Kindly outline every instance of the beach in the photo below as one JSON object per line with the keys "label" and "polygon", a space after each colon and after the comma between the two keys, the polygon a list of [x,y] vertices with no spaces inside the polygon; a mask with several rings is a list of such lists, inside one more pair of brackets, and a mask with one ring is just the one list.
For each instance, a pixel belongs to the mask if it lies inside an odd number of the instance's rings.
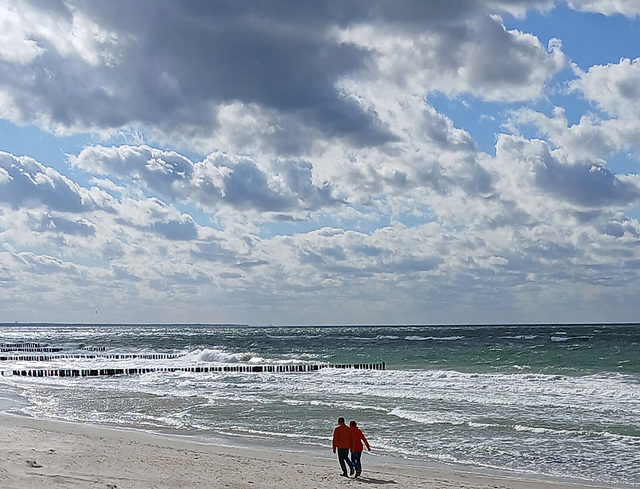
{"label": "beach", "polygon": [[[122,325],[118,326],[34,325],[5,327],[1,331],[5,352],[0,355],[0,411],[19,415],[1,431],[6,452],[4,473],[12,482],[0,481],[0,488],[41,480],[44,476],[87,478],[123,487],[161,487],[167,481],[215,487],[266,487],[302,477],[306,487],[344,487],[338,464],[330,450],[331,432],[338,416],[356,420],[374,449],[363,456],[364,480],[393,483],[401,487],[442,487],[434,481],[440,479],[474,488],[475,474],[507,479],[492,484],[510,488],[520,479],[622,488],[638,487],[640,476],[637,460],[640,383],[637,349],[639,330],[630,326],[398,327],[306,328]],[[109,431],[96,436],[92,426],[115,429],[137,446],[132,451]],[[190,444],[186,449],[192,458],[172,447],[167,434]],[[347,364],[374,365],[385,361],[385,369],[329,367]],[[265,477],[265,458],[277,467],[273,476]],[[75,376],[67,373],[104,372],[108,375]],[[304,366],[325,365],[317,370],[297,369]],[[30,467],[26,460],[34,460],[43,467]],[[83,430],[78,440],[68,437]],[[114,474],[123,480],[106,481]],[[68,455],[68,447],[80,447]]]}
{"label": "beach", "polygon": [[287,452],[274,449],[254,449],[222,446],[132,430],[114,429],[83,424],[34,419],[0,412],[0,486],[4,489],[51,488],[159,489],[168,488],[221,488],[250,489],[284,488],[331,489],[349,487],[371,487],[477,489],[551,489],[565,487],[577,489],[597,487],[513,478],[491,477],[457,470],[433,469],[389,462],[373,463],[365,460],[361,479],[341,477],[337,461],[327,446],[327,457],[312,456],[299,452]]}

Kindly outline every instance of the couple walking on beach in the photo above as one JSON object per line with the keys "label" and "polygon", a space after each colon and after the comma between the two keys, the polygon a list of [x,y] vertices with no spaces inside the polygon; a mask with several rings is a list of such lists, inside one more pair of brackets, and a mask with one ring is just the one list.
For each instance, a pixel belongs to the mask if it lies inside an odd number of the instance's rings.
{"label": "couple walking on beach", "polygon": [[[356,421],[351,420],[349,424],[351,426],[346,426],[344,417],[338,418],[338,425],[334,428],[332,445],[334,454],[337,451],[339,462],[343,472],[341,475],[347,477],[347,464],[350,470],[350,475],[355,475],[356,478],[360,476],[362,468],[361,465],[361,457],[363,449],[363,441],[366,446],[367,450],[370,451],[370,446],[363,433],[357,426]],[[349,457],[349,451],[351,451],[351,460]]]}

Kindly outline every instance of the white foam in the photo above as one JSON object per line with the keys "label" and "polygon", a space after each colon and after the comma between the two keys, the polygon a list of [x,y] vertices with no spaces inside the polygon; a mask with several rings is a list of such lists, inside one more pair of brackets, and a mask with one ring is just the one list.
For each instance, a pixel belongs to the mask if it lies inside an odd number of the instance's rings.
{"label": "white foam", "polygon": [[417,336],[407,336],[405,339],[409,341],[454,341],[463,340],[466,338],[462,336],[435,337],[431,336],[427,337]]}

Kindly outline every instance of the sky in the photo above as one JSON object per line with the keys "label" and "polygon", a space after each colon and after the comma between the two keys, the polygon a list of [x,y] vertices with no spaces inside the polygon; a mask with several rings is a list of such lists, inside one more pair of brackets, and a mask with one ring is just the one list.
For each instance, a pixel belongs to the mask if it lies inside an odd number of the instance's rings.
{"label": "sky", "polygon": [[0,0],[0,322],[139,323],[226,323],[260,325],[439,324],[637,322],[640,315],[640,0],[365,0],[306,2],[295,0]]}

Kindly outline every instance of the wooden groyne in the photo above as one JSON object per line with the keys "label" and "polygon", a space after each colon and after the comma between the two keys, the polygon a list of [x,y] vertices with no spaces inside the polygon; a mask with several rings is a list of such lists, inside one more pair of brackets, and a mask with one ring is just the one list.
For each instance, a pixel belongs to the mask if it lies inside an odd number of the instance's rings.
{"label": "wooden groyne", "polygon": [[185,355],[181,354],[67,354],[69,355],[61,354],[59,355],[22,355],[0,356],[0,361],[50,361],[74,359],[110,359],[117,360],[140,359],[160,360],[181,358]]}
{"label": "wooden groyne", "polygon": [[5,349],[20,350],[26,348],[40,348],[43,346],[39,343],[30,342],[27,342],[23,343],[0,343],[0,348]]}
{"label": "wooden groyne", "polygon": [[[9,352],[38,353],[50,353],[59,352],[71,349],[69,348],[44,346],[39,343],[2,343],[0,346],[0,352],[6,353]],[[81,350],[90,351],[106,351],[106,347],[99,347],[85,346],[80,348]]]}
{"label": "wooden groyne", "polygon": [[265,372],[282,373],[312,372],[327,368],[334,369],[385,370],[385,362],[379,363],[357,364],[308,364],[286,365],[238,365],[187,367],[128,368],[84,369],[25,369],[8,371],[15,376],[38,377],[85,377],[127,375],[138,375],[155,372],[190,372],[199,373],[226,372],[249,373],[261,373]]}
{"label": "wooden groyne", "polygon": [[41,346],[33,347],[23,347],[19,348],[11,347],[0,346],[0,352],[15,352],[15,351],[31,353],[50,353],[63,351],[63,349],[59,347],[39,347]]}

